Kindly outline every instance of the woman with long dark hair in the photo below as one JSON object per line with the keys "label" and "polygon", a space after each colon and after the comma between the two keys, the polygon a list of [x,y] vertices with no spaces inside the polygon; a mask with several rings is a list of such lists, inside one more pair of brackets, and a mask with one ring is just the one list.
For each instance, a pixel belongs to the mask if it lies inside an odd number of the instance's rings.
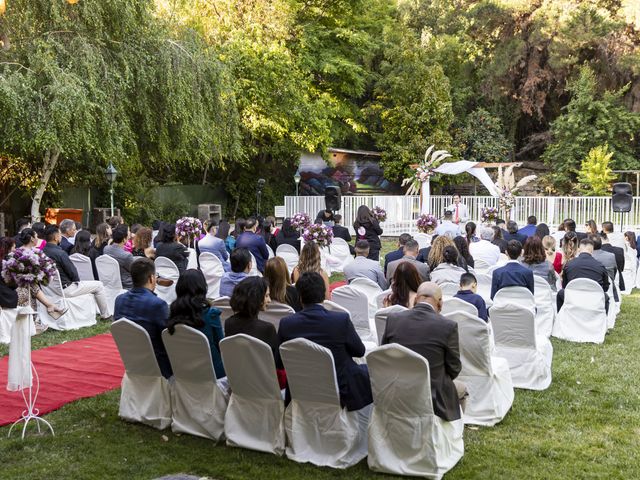
{"label": "woman with long dark hair", "polygon": [[360,240],[367,240],[369,243],[369,254],[367,258],[372,260],[379,261],[379,253],[381,249],[381,242],[379,237],[383,232],[378,221],[373,215],[370,209],[366,205],[362,205],[358,208],[356,217],[353,226],[356,233],[355,244]]}
{"label": "woman with long dark hair", "polygon": [[[89,252],[91,248],[91,233],[87,230],[81,230],[76,233],[74,245],[71,251],[71,254],[78,253],[82,255],[89,256]],[[95,278],[95,271],[94,276]]]}
{"label": "woman with long dark hair", "polygon": [[548,226],[544,223],[541,223],[537,225],[537,226],[534,234],[542,240],[545,237],[550,235],[550,230]]}
{"label": "woman with long dark hair", "polygon": [[168,330],[172,336],[175,332],[175,326],[181,324],[189,326],[200,331],[206,336],[209,343],[214,370],[217,379],[224,377],[225,372],[219,347],[219,343],[224,337],[220,317],[221,311],[209,305],[206,298],[207,290],[207,285],[204,275],[198,269],[188,269],[179,278],[176,285],[176,300],[171,304],[169,318],[167,326]]}
{"label": "woman with long dark hair", "polygon": [[395,305],[400,305],[410,309],[414,306],[417,290],[421,283],[421,278],[415,266],[409,262],[401,262],[396,269],[392,279],[391,292],[384,300],[384,306],[387,307]]}
{"label": "woman with long dark hair", "polygon": [[235,222],[235,226],[233,231],[227,237],[225,241],[226,248],[230,253],[235,247],[237,238],[243,233],[246,222],[245,218],[237,218]]}
{"label": "woman with long dark hair", "polygon": [[479,240],[477,236],[476,235],[476,231],[477,227],[475,223],[470,221],[466,223],[465,228],[466,237],[467,243],[468,245],[474,242],[478,242]]}
{"label": "woman with long dark hair", "polygon": [[275,253],[276,248],[283,244],[287,244],[293,246],[300,254],[300,235],[298,231],[291,225],[291,218],[285,218],[283,222],[282,227],[278,232],[272,239],[271,246]]}
{"label": "woman with long dark hair", "polygon": [[454,244],[459,253],[457,265],[462,268],[467,272],[469,267],[474,268],[474,260],[470,253],[469,249],[469,245],[467,241],[464,237],[458,236],[453,239]]}
{"label": "woman with long dark hair", "polygon": [[175,224],[164,224],[159,235],[160,239],[156,247],[156,257],[166,257],[173,261],[181,274],[185,271],[188,263],[189,252],[186,246],[176,240],[176,228]]}
{"label": "woman with long dark hair", "polygon": [[506,250],[508,243],[503,237],[503,233],[502,229],[496,226],[492,226],[492,231],[493,229],[494,235],[493,240],[490,242],[494,245],[498,246],[500,250],[500,253],[506,253]]}
{"label": "woman with long dark hair", "polygon": [[287,266],[283,258],[277,256],[268,260],[265,265],[264,276],[268,283],[270,292],[270,298],[274,301],[291,306],[297,312],[303,310],[298,293],[295,287],[291,285]]}

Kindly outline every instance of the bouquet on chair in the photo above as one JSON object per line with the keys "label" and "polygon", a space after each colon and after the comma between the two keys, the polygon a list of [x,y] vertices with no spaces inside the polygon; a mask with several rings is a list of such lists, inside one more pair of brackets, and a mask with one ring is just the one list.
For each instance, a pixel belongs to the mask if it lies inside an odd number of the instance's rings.
{"label": "bouquet on chair", "polygon": [[304,231],[302,236],[305,242],[316,242],[320,248],[328,246],[332,243],[333,237],[333,232],[331,227],[328,227],[323,224],[312,224],[307,227]]}
{"label": "bouquet on chair", "polygon": [[416,224],[417,228],[420,232],[429,234],[437,227],[438,221],[436,217],[430,214],[423,214],[417,219]]}
{"label": "bouquet on chair", "polygon": [[387,218],[387,212],[379,206],[375,206],[371,211],[374,218],[379,222],[385,222]]}
{"label": "bouquet on chair", "polygon": [[291,217],[291,226],[299,231],[303,231],[308,228],[311,224],[311,220],[309,216],[305,213],[299,212],[301,213],[297,213]]}
{"label": "bouquet on chair", "polygon": [[29,287],[33,285],[48,285],[50,280],[55,274],[56,270],[55,263],[39,250],[33,249],[18,248],[17,250],[8,254],[2,262],[2,277],[5,283],[13,287]]}
{"label": "bouquet on chair", "polygon": [[202,235],[203,231],[203,225],[201,221],[197,218],[191,217],[181,217],[176,223],[176,236],[183,238],[188,240],[188,244],[191,248],[193,242]]}

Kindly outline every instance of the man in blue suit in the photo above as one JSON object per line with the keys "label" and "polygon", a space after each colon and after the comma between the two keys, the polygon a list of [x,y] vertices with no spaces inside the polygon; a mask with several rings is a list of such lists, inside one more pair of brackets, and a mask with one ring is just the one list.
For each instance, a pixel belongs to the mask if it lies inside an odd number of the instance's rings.
{"label": "man in blue suit", "polygon": [[528,217],[527,221],[527,225],[518,230],[518,234],[523,235],[525,235],[527,238],[532,236],[535,235],[537,227],[537,218],[533,215]]}
{"label": "man in blue suit", "polygon": [[297,338],[305,338],[331,350],[333,356],[341,403],[347,410],[352,411],[358,410],[372,403],[372,394],[367,366],[355,364],[352,357],[362,357],[365,353],[365,348],[354,327],[347,313],[327,311],[322,304],[325,298],[325,285],[322,276],[315,272],[304,272],[295,285],[304,308],[299,312],[283,318],[279,325],[278,334],[280,343]]}
{"label": "man in blue suit", "polygon": [[522,244],[516,240],[511,240],[508,243],[506,252],[510,259],[508,263],[504,266],[495,270],[493,274],[491,293],[491,300],[501,288],[515,286],[520,286],[529,289],[534,295],[534,279],[532,270],[522,265],[517,261],[522,251]]}
{"label": "man in blue suit", "polygon": [[263,274],[266,262],[268,259],[269,253],[263,236],[256,234],[257,226],[257,222],[255,218],[249,218],[246,221],[243,233],[239,235],[236,241],[235,248],[247,248],[252,253],[256,260],[257,268]]}

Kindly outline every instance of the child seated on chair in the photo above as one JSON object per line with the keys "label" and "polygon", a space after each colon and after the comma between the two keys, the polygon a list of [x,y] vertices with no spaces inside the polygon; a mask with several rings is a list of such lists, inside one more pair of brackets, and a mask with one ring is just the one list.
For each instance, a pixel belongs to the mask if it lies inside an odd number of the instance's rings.
{"label": "child seated on chair", "polygon": [[488,315],[486,305],[484,300],[481,296],[477,294],[477,279],[472,273],[463,273],[460,278],[460,289],[454,297],[464,301],[473,305],[478,309],[478,316],[486,322],[488,322]]}

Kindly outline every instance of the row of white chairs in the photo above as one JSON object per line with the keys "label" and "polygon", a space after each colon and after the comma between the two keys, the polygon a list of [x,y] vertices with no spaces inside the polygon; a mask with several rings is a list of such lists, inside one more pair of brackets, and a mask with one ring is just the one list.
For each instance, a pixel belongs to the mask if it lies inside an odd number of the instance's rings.
{"label": "row of white chairs", "polygon": [[186,433],[219,441],[226,439],[227,445],[287,456],[292,461],[336,468],[347,468],[367,457],[369,466],[374,471],[439,478],[459,461],[464,451],[462,420],[447,422],[433,414],[428,361],[398,344],[381,347],[367,355],[374,403],[358,411],[348,411],[341,407],[336,375],[331,351],[305,339],[296,339],[282,344],[280,351],[287,373],[292,402],[285,409],[283,394],[278,385],[271,348],[261,340],[242,334],[222,339],[220,348],[227,375],[225,379],[215,380],[207,338],[202,333],[186,326],[178,325],[173,336],[164,331],[162,337],[173,365],[174,377],[170,382],[161,376],[146,330],[123,318],[112,325],[112,332],[125,366],[119,413],[124,420],[143,423],[161,429],[171,426],[174,432]]}

